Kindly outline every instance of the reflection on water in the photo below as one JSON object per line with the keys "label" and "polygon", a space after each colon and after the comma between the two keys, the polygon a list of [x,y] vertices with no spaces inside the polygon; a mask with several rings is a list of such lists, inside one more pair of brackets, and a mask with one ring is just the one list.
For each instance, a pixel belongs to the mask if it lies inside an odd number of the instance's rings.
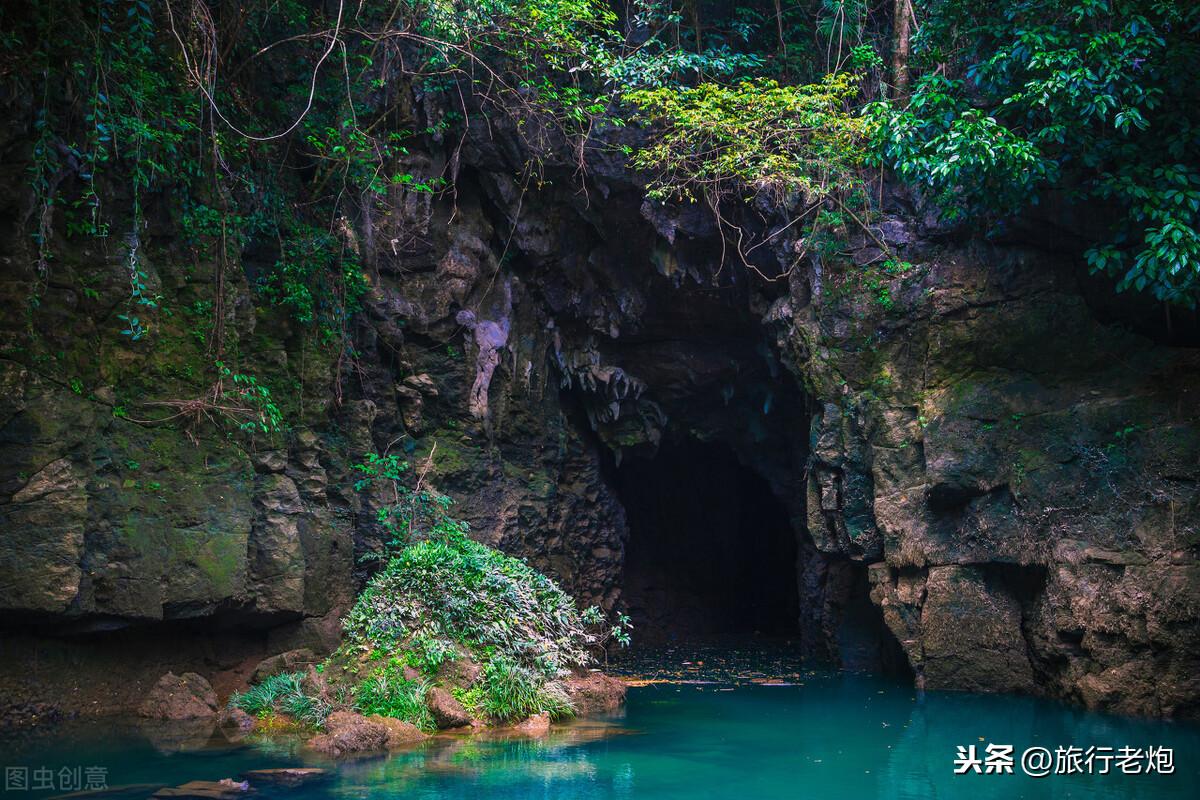
{"label": "reflection on water", "polygon": [[[6,764],[48,767],[101,765],[107,767],[109,784],[169,784],[234,777],[245,770],[305,764],[335,768],[337,777],[327,783],[293,789],[263,787],[257,798],[470,798],[948,798],[1192,798],[1199,773],[1200,730],[1195,726],[1107,717],[1028,698],[931,693],[919,698],[910,687],[868,677],[804,672],[783,684],[725,683],[654,684],[631,689],[626,712],[612,718],[583,720],[557,728],[547,738],[439,737],[412,750],[335,765],[303,751],[294,740],[230,743],[218,731],[201,744],[202,734],[185,728],[175,733],[105,725],[61,729],[53,734],[0,741]],[[1038,780],[1019,774],[953,776],[956,745],[1013,744],[1018,754],[1029,746],[1169,746],[1175,749],[1175,775],[1054,775]],[[7,792],[5,798],[49,796],[55,792]]]}

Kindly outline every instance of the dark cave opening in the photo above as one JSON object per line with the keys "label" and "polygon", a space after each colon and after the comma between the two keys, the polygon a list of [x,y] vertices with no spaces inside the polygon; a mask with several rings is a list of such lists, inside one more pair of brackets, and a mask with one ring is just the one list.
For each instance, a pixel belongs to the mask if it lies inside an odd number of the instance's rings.
{"label": "dark cave opening", "polygon": [[807,532],[758,471],[741,463],[730,445],[688,439],[664,441],[653,457],[626,457],[610,475],[625,510],[628,531],[622,580],[622,605],[633,621],[635,647],[687,646],[754,647],[765,644],[778,653],[789,652],[806,665],[894,675],[911,680],[912,673],[900,644],[885,624],[880,610],[871,600],[867,565],[844,556],[817,552]]}
{"label": "dark cave opening", "polygon": [[616,471],[616,486],[625,508],[630,534],[624,563],[623,598],[640,642],[650,644],[759,635],[782,638],[799,634],[799,601],[796,536],[787,511],[760,474],[740,464],[730,447],[688,439],[681,442],[664,442],[654,458],[626,458]]}

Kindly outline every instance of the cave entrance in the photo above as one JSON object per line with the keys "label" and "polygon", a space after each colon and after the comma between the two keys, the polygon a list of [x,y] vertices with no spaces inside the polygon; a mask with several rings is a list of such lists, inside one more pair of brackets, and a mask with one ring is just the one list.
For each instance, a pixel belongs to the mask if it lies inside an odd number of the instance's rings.
{"label": "cave entrance", "polygon": [[625,555],[623,595],[640,643],[656,644],[684,641],[729,639],[757,635],[786,638],[798,634],[799,608],[796,536],[787,511],[760,474],[740,464],[733,450],[724,445],[689,440],[663,443],[654,458],[628,458],[616,469],[616,486],[624,506],[630,533]]}

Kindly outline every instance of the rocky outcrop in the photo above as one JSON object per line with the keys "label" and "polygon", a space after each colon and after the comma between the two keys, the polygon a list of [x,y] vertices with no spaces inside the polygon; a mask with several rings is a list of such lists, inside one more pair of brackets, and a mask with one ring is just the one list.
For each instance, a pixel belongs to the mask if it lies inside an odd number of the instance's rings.
{"label": "rocky outcrop", "polygon": [[896,239],[915,267],[888,283],[896,304],[886,308],[816,283],[777,302],[770,314],[786,361],[824,402],[813,420],[813,449],[808,491],[808,528],[818,549],[871,564],[872,594],[923,685],[930,688],[1041,691],[1096,707],[1141,714],[1195,715],[1200,697],[1200,587],[1196,562],[1200,463],[1198,353],[1161,347],[1117,327],[1100,324],[1078,294],[1068,272],[1046,255],[1020,248],[930,247],[910,233]]}
{"label": "rocky outcrop", "polygon": [[617,710],[623,703],[627,689],[625,684],[618,679],[599,672],[588,672],[583,674],[573,675],[564,681],[564,686],[568,699],[577,714],[587,714]]}
{"label": "rocky outcrop", "polygon": [[396,749],[410,746],[429,738],[427,734],[422,731],[414,724],[391,717],[386,717],[378,715],[372,715],[365,718],[370,722],[382,726],[387,729],[388,734],[386,744],[387,749]]}
{"label": "rocky outcrop", "polygon": [[308,747],[318,752],[338,758],[382,751],[388,747],[390,732],[387,726],[369,720],[361,715],[346,711],[337,711],[330,714],[325,723],[325,732],[310,739],[307,743]]}
{"label": "rocky outcrop", "polygon": [[310,648],[297,648],[264,659],[257,664],[250,678],[250,683],[257,684],[269,677],[279,674],[297,672],[307,672],[309,668],[317,664],[320,660]]}
{"label": "rocky outcrop", "polygon": [[[219,686],[243,681],[262,657],[306,646],[319,655],[336,643],[338,620],[366,575],[360,559],[387,539],[375,513],[389,499],[377,489],[354,490],[353,463],[388,447],[415,460],[434,453],[427,480],[457,499],[473,535],[554,577],[584,605],[621,606],[628,525],[613,473],[626,458],[650,458],[669,436],[719,443],[770,484],[797,536],[802,648],[836,661],[843,617],[866,593],[920,684],[930,688],[1034,691],[1124,713],[1200,715],[1200,377],[1198,353],[1154,343],[1101,316],[1083,298],[1075,265],[1035,244],[984,245],[948,231],[899,196],[869,237],[844,231],[845,252],[803,257],[786,207],[734,214],[759,239],[745,263],[735,262],[708,211],[646,202],[636,177],[602,151],[581,190],[574,159],[548,157],[536,192],[513,179],[527,164],[517,136],[496,122],[468,130],[454,154],[455,193],[438,197],[393,185],[360,254],[372,284],[352,327],[353,348],[323,348],[305,327],[255,302],[250,275],[264,269],[254,247],[222,269],[185,246],[169,213],[153,216],[140,252],[147,282],[166,308],[145,340],[131,341],[116,320],[128,301],[127,252],[57,233],[52,280],[35,275],[27,233],[4,228],[0,251],[0,623],[25,638],[0,655],[5,694],[95,711],[127,642],[153,681],[184,639],[201,641],[168,668],[200,670]],[[173,410],[203,394],[214,371],[207,327],[217,320],[241,369],[270,386],[288,416],[288,433],[249,436],[211,421],[178,419]],[[31,125],[11,125],[1,134],[0,219],[19,220]],[[94,697],[75,691],[77,670],[51,666],[90,656],[99,665]],[[412,168],[437,175],[448,158],[432,140]],[[212,298],[218,274],[226,292],[220,318],[191,311]],[[580,693],[580,704],[605,708],[617,688]],[[881,241],[912,268],[883,267]],[[231,630],[246,634],[235,649],[214,637]],[[119,702],[136,706],[139,682]]]}
{"label": "rocky outcrop", "polygon": [[308,767],[288,767],[284,768],[256,769],[241,773],[240,778],[253,784],[267,784],[291,788],[332,779],[332,773],[325,769]]}

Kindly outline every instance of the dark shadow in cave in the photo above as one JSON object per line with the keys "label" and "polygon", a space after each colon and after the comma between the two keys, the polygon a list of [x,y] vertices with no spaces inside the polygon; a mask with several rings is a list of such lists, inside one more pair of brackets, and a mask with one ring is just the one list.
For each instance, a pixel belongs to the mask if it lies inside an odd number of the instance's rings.
{"label": "dark shadow in cave", "polygon": [[819,553],[803,528],[797,528],[785,507],[759,472],[741,464],[730,446],[689,439],[663,442],[654,458],[627,457],[611,475],[624,509],[629,530],[622,583],[622,600],[635,625],[634,646],[715,645],[740,649],[753,640],[780,645],[808,665],[896,675],[911,680],[912,673],[900,645],[885,624],[880,609],[871,601],[867,565],[842,556]]}
{"label": "dark shadow in cave", "polygon": [[880,608],[870,600],[870,584],[866,565],[845,559],[827,559],[822,564],[824,575],[824,593],[833,609],[828,614],[834,628],[827,632],[828,653],[823,659],[845,670],[895,675],[911,681],[913,673],[902,647],[885,623]]}
{"label": "dark shadow in cave", "polygon": [[626,511],[630,534],[625,556],[623,596],[641,644],[760,634],[781,637],[798,634],[799,606],[796,538],[786,510],[760,475],[739,463],[730,447],[689,440],[678,443],[664,442],[654,459],[627,458],[616,471],[616,486]]}

